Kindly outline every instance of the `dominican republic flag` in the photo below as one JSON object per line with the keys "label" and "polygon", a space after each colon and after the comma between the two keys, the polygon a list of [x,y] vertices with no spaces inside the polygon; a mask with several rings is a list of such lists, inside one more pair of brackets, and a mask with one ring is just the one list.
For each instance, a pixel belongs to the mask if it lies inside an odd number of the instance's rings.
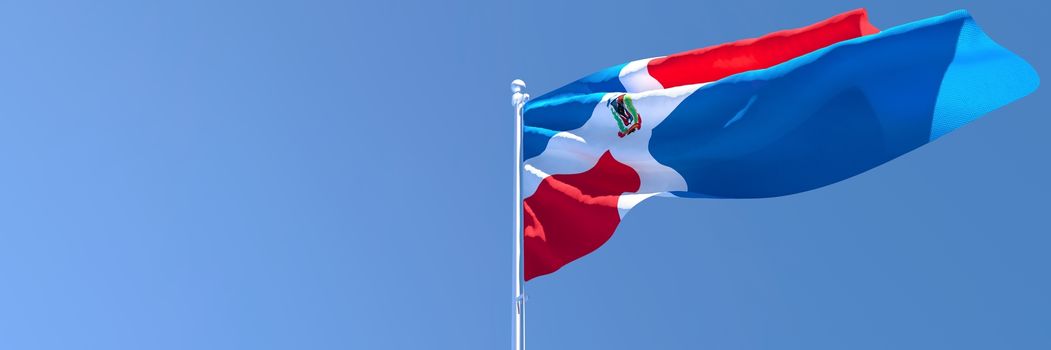
{"label": "dominican republic flag", "polygon": [[529,102],[525,107],[523,157],[524,267],[526,280],[550,273],[598,248],[609,239],[627,210],[653,195],[701,198],[766,198],[797,193],[832,184],[861,173],[919,147],[991,111],[1032,92],[1040,82],[1029,63],[992,41],[964,10],[881,31],[869,24],[865,10],[855,10],[803,28],[778,32],[757,38],[622,64],[597,72]]}

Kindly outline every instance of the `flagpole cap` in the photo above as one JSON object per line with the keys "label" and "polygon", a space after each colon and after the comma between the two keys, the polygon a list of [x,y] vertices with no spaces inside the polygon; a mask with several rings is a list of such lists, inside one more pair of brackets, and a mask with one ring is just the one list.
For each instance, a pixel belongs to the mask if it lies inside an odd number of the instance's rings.
{"label": "flagpole cap", "polygon": [[516,79],[511,82],[511,90],[513,93],[517,93],[522,92],[522,91],[526,86],[525,82],[520,79]]}
{"label": "flagpole cap", "polygon": [[512,105],[518,108],[522,108],[529,99],[529,95],[523,92],[526,85],[521,79],[514,79],[511,84],[511,91],[513,92],[512,99]]}

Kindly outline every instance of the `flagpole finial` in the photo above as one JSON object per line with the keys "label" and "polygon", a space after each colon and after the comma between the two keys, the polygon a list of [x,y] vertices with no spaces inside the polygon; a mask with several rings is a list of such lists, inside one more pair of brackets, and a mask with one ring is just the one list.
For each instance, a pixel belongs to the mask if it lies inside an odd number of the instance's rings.
{"label": "flagpole finial", "polygon": [[529,99],[529,95],[523,92],[526,85],[524,81],[520,79],[516,79],[511,82],[511,90],[513,93],[512,99],[512,103],[516,108],[520,108]]}

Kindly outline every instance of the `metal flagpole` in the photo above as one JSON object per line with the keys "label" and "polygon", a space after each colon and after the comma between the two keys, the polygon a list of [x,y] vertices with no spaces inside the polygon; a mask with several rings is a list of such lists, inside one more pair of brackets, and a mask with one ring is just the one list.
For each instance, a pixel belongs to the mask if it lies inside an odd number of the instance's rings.
{"label": "metal flagpole", "polygon": [[530,96],[523,92],[525,82],[516,78],[511,84],[512,95],[512,103],[515,109],[515,188],[514,241],[513,282],[514,350],[525,350],[525,296],[522,264],[523,244],[523,225],[522,220],[523,210],[522,205],[523,201],[521,191],[523,132],[523,108]]}

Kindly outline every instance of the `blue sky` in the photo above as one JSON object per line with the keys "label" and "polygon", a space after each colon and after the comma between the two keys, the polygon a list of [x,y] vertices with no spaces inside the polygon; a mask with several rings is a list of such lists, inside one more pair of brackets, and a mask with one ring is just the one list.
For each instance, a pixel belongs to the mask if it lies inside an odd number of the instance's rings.
{"label": "blue sky", "polygon": [[[1047,3],[1015,1],[795,1],[634,1],[426,2],[116,1],[72,2],[42,1],[0,3],[0,349],[497,349],[510,346],[510,268],[512,203],[512,120],[508,82],[522,77],[534,96],[606,66],[800,26],[852,8],[868,7],[873,24],[883,28],[967,8],[989,35],[1043,72],[1051,68],[1046,36]],[[651,199],[631,212],[607,246],[554,274],[529,282],[528,342],[531,349],[844,349],[1051,349],[1051,261],[1047,198],[1051,195],[1046,87],[1035,93],[912,153],[855,178],[801,195],[759,200]]]}

